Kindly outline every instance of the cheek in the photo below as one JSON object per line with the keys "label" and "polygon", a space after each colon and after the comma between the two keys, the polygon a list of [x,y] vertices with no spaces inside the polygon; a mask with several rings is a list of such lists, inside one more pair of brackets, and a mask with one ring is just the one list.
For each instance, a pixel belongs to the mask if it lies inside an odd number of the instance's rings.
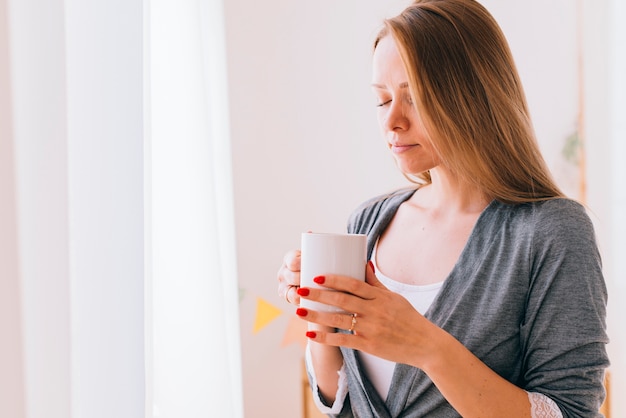
{"label": "cheek", "polygon": [[379,109],[377,112],[377,120],[380,132],[384,134],[386,130],[385,125],[387,117],[387,112],[383,109]]}

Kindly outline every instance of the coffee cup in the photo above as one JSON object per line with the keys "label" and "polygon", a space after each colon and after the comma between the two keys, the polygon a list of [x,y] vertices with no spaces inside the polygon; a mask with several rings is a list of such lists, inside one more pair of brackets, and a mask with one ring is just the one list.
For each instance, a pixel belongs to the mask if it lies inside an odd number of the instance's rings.
{"label": "coffee cup", "polygon": [[[367,236],[363,234],[316,233],[302,233],[301,242],[301,258],[300,285],[304,287],[326,289],[313,281],[314,277],[330,274],[348,276],[361,281],[365,281],[367,250]],[[300,303],[301,307],[313,310],[331,312],[345,312],[339,308],[302,298]]]}

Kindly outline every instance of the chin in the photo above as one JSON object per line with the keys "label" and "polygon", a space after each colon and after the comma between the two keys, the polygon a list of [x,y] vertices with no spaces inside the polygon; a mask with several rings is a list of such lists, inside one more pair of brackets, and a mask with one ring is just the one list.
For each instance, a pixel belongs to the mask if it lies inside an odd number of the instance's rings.
{"label": "chin", "polygon": [[396,164],[399,170],[406,176],[416,176],[433,168],[434,167],[430,165],[426,165],[418,164],[420,165],[412,164],[407,164],[400,161],[396,161]]}

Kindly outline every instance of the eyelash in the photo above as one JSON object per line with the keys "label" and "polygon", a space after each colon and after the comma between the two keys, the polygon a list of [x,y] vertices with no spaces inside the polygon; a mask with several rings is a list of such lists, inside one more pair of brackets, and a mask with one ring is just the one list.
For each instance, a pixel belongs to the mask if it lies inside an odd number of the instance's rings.
{"label": "eyelash", "polygon": [[[376,104],[377,107],[382,107],[390,103],[391,103],[392,100],[390,99],[380,103]],[[410,97],[407,100],[408,104],[413,105],[413,102]]]}

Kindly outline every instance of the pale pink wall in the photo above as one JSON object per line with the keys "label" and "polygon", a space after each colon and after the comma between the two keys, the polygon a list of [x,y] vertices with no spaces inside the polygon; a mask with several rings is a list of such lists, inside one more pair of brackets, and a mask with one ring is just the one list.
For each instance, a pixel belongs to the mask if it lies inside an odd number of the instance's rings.
{"label": "pale pink wall", "polygon": [[[370,81],[371,40],[382,18],[404,7],[409,1],[357,0],[302,2],[280,0],[252,3],[242,0],[225,1],[232,130],[239,282],[242,289],[241,308],[243,378],[246,416],[258,418],[294,418],[300,413],[300,388],[302,348],[296,344],[281,345],[294,310],[276,296],[276,273],[285,250],[298,246],[299,233],[305,230],[343,230],[348,213],[363,199],[405,183],[391,162],[381,141],[376,123],[373,98],[368,86]],[[531,0],[524,2],[484,0],[483,4],[495,15],[509,40],[525,86],[538,137],[547,160],[568,193],[577,193],[577,180],[569,174],[577,172],[562,159],[561,152],[566,139],[576,127],[578,106],[576,18],[576,2],[569,0]],[[281,310],[280,315],[261,331],[253,333],[259,297]]]}
{"label": "pale pink wall", "polygon": [[[371,47],[376,27],[384,16],[404,7],[409,0],[382,1],[378,0],[300,1],[271,0],[262,2],[230,0],[225,2],[234,190],[239,282],[242,291],[240,306],[245,418],[295,418],[301,415],[301,364],[304,349],[296,343],[281,346],[294,309],[276,295],[276,274],[284,252],[299,245],[300,233],[308,230],[334,232],[344,232],[348,215],[360,202],[374,194],[383,193],[406,182],[396,169],[379,134],[375,114],[375,99],[370,89]],[[259,332],[253,332],[260,298],[283,312]]]}

